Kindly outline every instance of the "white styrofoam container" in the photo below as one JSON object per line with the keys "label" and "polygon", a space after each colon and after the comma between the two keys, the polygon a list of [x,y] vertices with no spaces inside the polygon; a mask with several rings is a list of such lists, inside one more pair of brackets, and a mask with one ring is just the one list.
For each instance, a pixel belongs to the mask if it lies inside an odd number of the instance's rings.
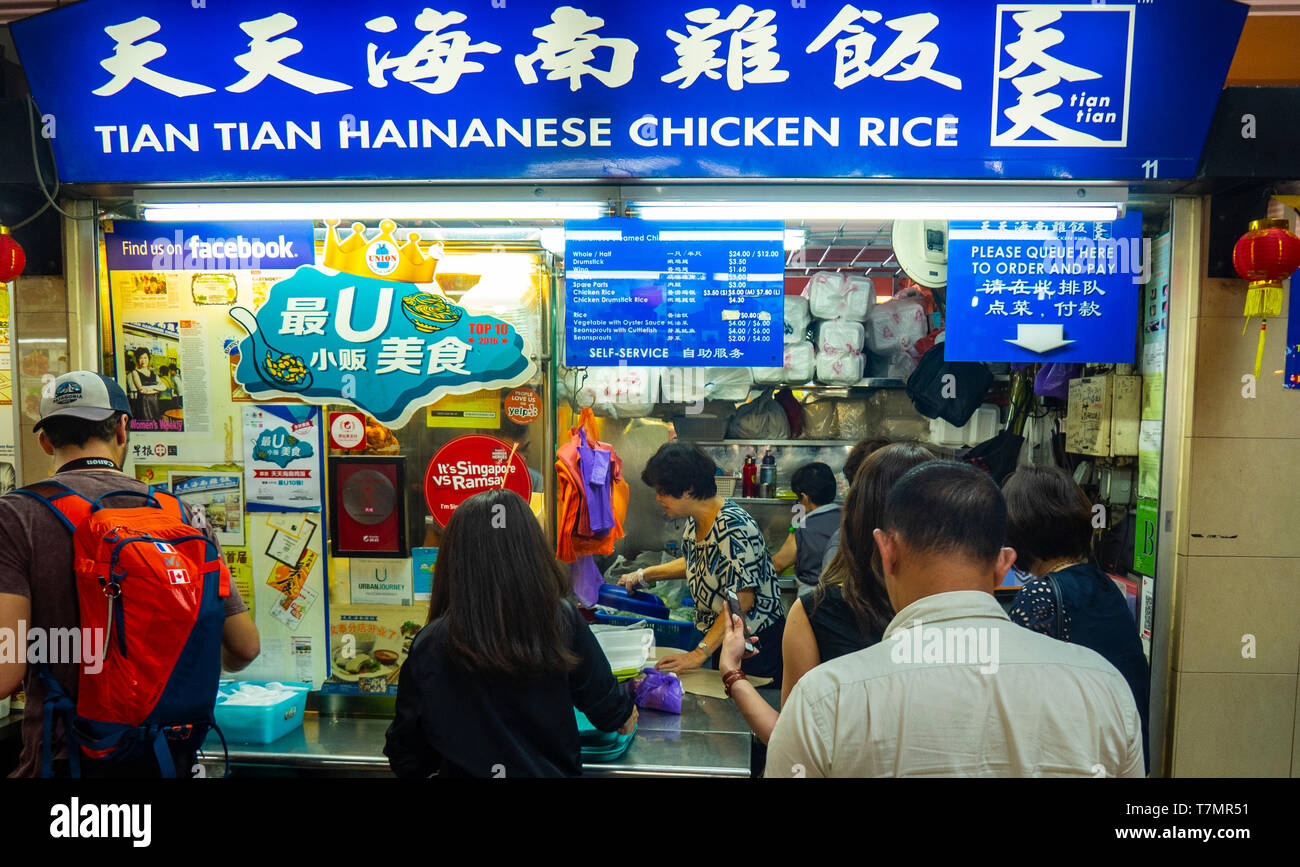
{"label": "white styrofoam container", "polygon": [[941,418],[931,419],[931,442],[937,445],[950,446],[975,445],[990,439],[999,432],[1000,426],[998,406],[983,403],[975,412],[965,426],[957,427]]}
{"label": "white styrofoam container", "polygon": [[654,654],[655,644],[654,633],[650,628],[625,628],[594,631],[595,636],[614,672],[636,670],[641,669]]}
{"label": "white styrofoam container", "polygon": [[1000,415],[998,407],[991,404],[983,404],[976,410],[967,426],[969,430],[970,444],[973,445],[984,442],[996,436],[1000,429]]}

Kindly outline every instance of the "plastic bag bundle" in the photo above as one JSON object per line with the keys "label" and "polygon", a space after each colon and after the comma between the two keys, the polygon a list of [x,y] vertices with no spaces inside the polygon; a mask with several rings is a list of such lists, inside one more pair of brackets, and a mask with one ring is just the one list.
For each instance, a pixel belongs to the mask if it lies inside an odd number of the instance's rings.
{"label": "plastic bag bundle", "polygon": [[705,398],[709,399],[731,401],[743,401],[748,399],[753,381],[751,369],[743,366],[733,368],[706,368],[708,379],[705,385]]}
{"label": "plastic bag bundle", "polygon": [[768,394],[764,394],[739,408],[728,423],[727,439],[790,439],[790,427],[788,418],[783,407]]}
{"label": "plastic bag bundle", "polygon": [[871,355],[870,376],[906,380],[916,368],[919,358],[914,351],[910,352],[899,352],[884,356]]}
{"label": "plastic bag bundle", "polygon": [[784,348],[784,358],[783,381],[793,385],[801,385],[812,380],[815,373],[816,351],[812,343],[806,340],[798,343],[787,344]]}
{"label": "plastic bag bundle", "polygon": [[838,439],[838,431],[836,414],[838,400],[832,399],[824,399],[810,398],[804,402],[802,406],[804,423],[804,437],[810,439]]}
{"label": "plastic bag bundle", "polygon": [[683,368],[661,368],[659,382],[660,400],[665,403],[684,403],[691,404],[707,399],[737,401],[746,400],[754,380],[750,368],[717,368],[687,367]]}
{"label": "plastic bag bundle", "polygon": [[[752,369],[753,383],[761,385],[776,385],[785,382],[785,368],[781,366],[776,367],[756,367]],[[786,349],[788,350],[791,344],[787,344]]]}
{"label": "plastic bag bundle", "polygon": [[869,404],[866,400],[852,399],[844,399],[837,402],[835,408],[836,432],[839,439],[858,441],[874,436],[877,424],[873,423],[869,409]]}
{"label": "plastic bag bundle", "polygon": [[858,354],[862,352],[865,338],[865,330],[861,322],[852,320],[831,320],[818,323],[816,348],[819,354]]}
{"label": "plastic bag bundle", "polygon": [[789,344],[800,342],[805,340],[807,330],[812,321],[810,312],[808,299],[795,295],[784,295],[784,343]]}
{"label": "plastic bag bundle", "polygon": [[219,693],[216,703],[229,706],[269,706],[294,697],[308,687],[287,685],[279,682],[269,682],[265,686],[254,683],[241,682],[231,693]]}
{"label": "plastic bag bundle", "polygon": [[864,356],[860,353],[818,353],[816,361],[816,375],[819,382],[830,385],[853,385],[862,379],[864,366]]}
{"label": "plastic bag bundle", "polygon": [[866,344],[872,353],[886,356],[913,349],[916,343],[928,333],[929,327],[921,305],[911,300],[896,299],[884,304],[877,305],[869,312],[866,322]]}
{"label": "plastic bag bundle", "polygon": [[580,407],[590,406],[594,415],[615,418],[646,417],[653,409],[659,393],[660,369],[652,367],[589,367],[587,371],[587,379],[571,398]]}
{"label": "plastic bag bundle", "polygon": [[677,676],[672,673],[659,671],[653,668],[644,668],[643,672],[645,676],[636,686],[635,703],[639,708],[662,711],[681,715],[683,693],[683,687]]}
{"label": "plastic bag bundle", "polygon": [[929,419],[918,412],[905,391],[900,389],[876,389],[868,396],[869,410],[878,420],[878,435],[896,441],[924,441],[929,439],[930,431]]}

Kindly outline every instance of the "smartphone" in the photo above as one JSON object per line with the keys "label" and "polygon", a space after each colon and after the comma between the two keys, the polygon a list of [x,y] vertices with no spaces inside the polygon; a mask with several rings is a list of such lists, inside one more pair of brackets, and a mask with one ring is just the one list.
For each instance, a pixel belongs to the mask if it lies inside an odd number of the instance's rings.
{"label": "smartphone", "polygon": [[727,603],[729,612],[739,617],[742,621],[744,639],[748,650],[758,653],[758,649],[754,642],[748,628],[744,613],[737,595],[734,590],[727,590]]}

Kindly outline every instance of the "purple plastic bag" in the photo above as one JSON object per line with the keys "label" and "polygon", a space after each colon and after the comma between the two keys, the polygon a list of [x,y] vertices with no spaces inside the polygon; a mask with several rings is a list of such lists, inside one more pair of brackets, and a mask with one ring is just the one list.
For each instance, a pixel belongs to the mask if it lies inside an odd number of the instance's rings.
{"label": "purple plastic bag", "polygon": [[604,583],[603,578],[591,555],[586,555],[575,560],[571,565],[571,574],[574,593],[583,604],[589,607],[597,604],[600,589]]}
{"label": "purple plastic bag", "polygon": [[599,534],[612,528],[615,524],[612,511],[612,499],[611,488],[607,483],[611,452],[592,448],[588,446],[585,429],[580,431],[581,443],[578,448],[579,466],[587,502],[590,527],[593,533]]}
{"label": "purple plastic bag", "polygon": [[1042,364],[1035,377],[1034,386],[1034,392],[1041,396],[1058,398],[1067,401],[1069,392],[1069,380],[1082,377],[1083,365],[1076,363],[1056,363],[1048,362]]}
{"label": "purple plastic bag", "polygon": [[645,668],[642,672],[646,675],[636,687],[635,702],[638,707],[681,715],[683,688],[679,679],[673,674],[659,671],[653,668]]}

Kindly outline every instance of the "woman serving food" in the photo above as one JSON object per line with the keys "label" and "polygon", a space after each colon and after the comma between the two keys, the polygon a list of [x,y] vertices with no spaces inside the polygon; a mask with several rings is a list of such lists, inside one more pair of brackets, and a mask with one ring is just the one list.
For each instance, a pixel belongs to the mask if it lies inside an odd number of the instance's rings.
{"label": "woman serving food", "polygon": [[702,450],[690,443],[675,441],[663,445],[647,463],[641,479],[658,493],[656,498],[669,517],[687,517],[682,541],[684,556],[674,561],[629,573],[620,579],[620,583],[632,589],[642,583],[686,578],[695,607],[695,624],[706,635],[693,651],[663,658],[656,668],[674,672],[698,668],[713,659],[715,668],[725,632],[725,620],[718,616],[725,610],[729,591],[736,594],[751,634],[757,638],[759,653],[743,661],[743,674],[773,678],[773,688],[780,688],[782,671],[782,638],[784,619],[777,580],[762,533],[751,516],[731,500],[718,496],[714,476],[716,465]]}

